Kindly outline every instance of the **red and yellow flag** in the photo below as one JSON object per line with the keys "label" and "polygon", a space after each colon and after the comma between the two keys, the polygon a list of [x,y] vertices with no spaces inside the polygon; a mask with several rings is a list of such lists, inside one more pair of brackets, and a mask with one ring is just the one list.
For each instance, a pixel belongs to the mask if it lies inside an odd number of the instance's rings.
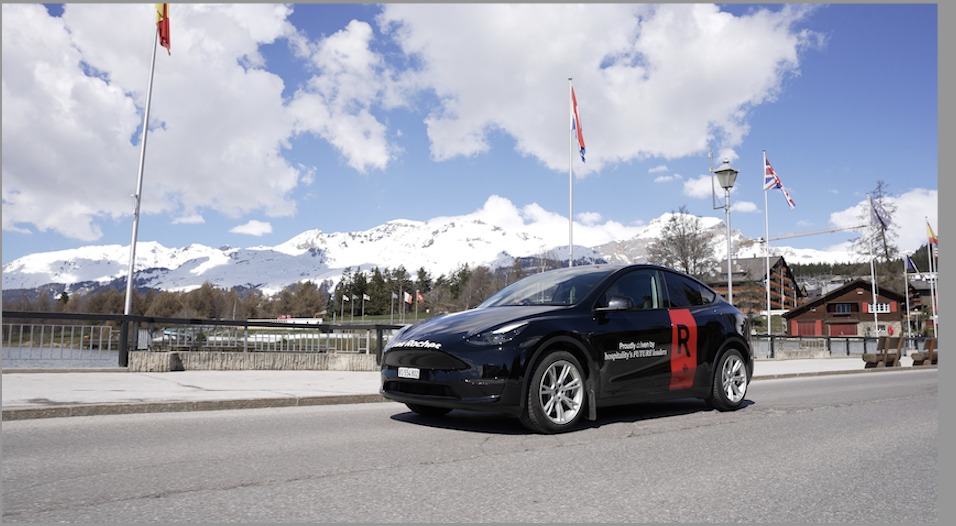
{"label": "red and yellow flag", "polygon": [[170,45],[169,6],[168,8],[168,3],[155,4],[157,12],[157,28],[159,33],[160,45],[161,45],[167,48],[169,54],[171,54]]}
{"label": "red and yellow flag", "polygon": [[927,220],[927,224],[929,236],[929,244],[933,244],[938,246],[938,238],[934,232]]}

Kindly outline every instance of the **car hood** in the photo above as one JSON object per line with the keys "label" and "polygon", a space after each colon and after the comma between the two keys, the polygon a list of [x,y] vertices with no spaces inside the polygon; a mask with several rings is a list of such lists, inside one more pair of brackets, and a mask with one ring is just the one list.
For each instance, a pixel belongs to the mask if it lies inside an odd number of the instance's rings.
{"label": "car hood", "polygon": [[401,346],[401,342],[411,341],[440,343],[447,344],[456,343],[485,330],[510,322],[536,316],[551,311],[568,309],[568,306],[505,306],[469,310],[433,318],[408,327],[401,334],[396,342],[396,346]]}

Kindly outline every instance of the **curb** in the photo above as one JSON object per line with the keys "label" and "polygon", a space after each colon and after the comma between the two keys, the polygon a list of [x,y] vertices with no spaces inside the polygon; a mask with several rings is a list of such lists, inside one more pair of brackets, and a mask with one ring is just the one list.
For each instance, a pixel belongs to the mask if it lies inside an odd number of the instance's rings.
{"label": "curb", "polygon": [[86,367],[64,368],[2,368],[2,374],[13,373],[70,373],[109,372],[128,372],[127,367]]}
{"label": "curb", "polygon": [[[209,401],[147,402],[141,403],[74,405],[38,408],[2,409],[2,421],[81,416],[159,413],[288,407],[389,402],[380,394],[358,394],[353,395],[319,396],[294,398],[244,399]],[[779,374],[755,376],[752,381],[846,374],[897,372],[911,370],[927,370],[938,369],[938,364],[924,366],[898,367]]]}
{"label": "curb", "polygon": [[876,368],[849,370],[822,371],[798,373],[785,373],[754,376],[751,381],[758,380],[766,380],[818,376],[823,376],[843,374],[875,373],[886,372],[897,372],[911,370],[923,370],[938,369],[938,365],[927,365],[925,366],[920,366]]}
{"label": "curb", "polygon": [[285,407],[292,407],[386,402],[385,398],[379,394],[361,394],[356,395],[322,396],[295,398],[251,399],[240,399],[213,401],[150,402],[140,403],[77,405],[37,408],[2,409],[2,421],[63,417],[132,414],[186,412]]}

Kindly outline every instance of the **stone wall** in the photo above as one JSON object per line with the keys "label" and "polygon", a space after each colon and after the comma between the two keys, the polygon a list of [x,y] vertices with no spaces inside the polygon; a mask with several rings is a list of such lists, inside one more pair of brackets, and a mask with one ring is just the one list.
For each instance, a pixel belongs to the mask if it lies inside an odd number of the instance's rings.
{"label": "stone wall", "polygon": [[128,370],[132,372],[160,372],[190,370],[323,370],[346,371],[379,371],[375,354],[344,354],[273,352],[249,352],[193,351],[171,352],[129,351]]}

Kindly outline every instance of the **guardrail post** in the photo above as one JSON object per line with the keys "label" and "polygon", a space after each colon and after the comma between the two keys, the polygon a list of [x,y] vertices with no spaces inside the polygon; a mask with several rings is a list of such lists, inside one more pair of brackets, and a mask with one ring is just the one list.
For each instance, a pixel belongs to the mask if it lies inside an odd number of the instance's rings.
{"label": "guardrail post", "polygon": [[121,323],[120,338],[120,346],[118,360],[118,365],[121,367],[128,367],[128,339],[129,321],[125,316]]}
{"label": "guardrail post", "polygon": [[377,341],[376,358],[376,365],[381,365],[382,360],[383,346],[383,328],[376,326],[376,337]]}

